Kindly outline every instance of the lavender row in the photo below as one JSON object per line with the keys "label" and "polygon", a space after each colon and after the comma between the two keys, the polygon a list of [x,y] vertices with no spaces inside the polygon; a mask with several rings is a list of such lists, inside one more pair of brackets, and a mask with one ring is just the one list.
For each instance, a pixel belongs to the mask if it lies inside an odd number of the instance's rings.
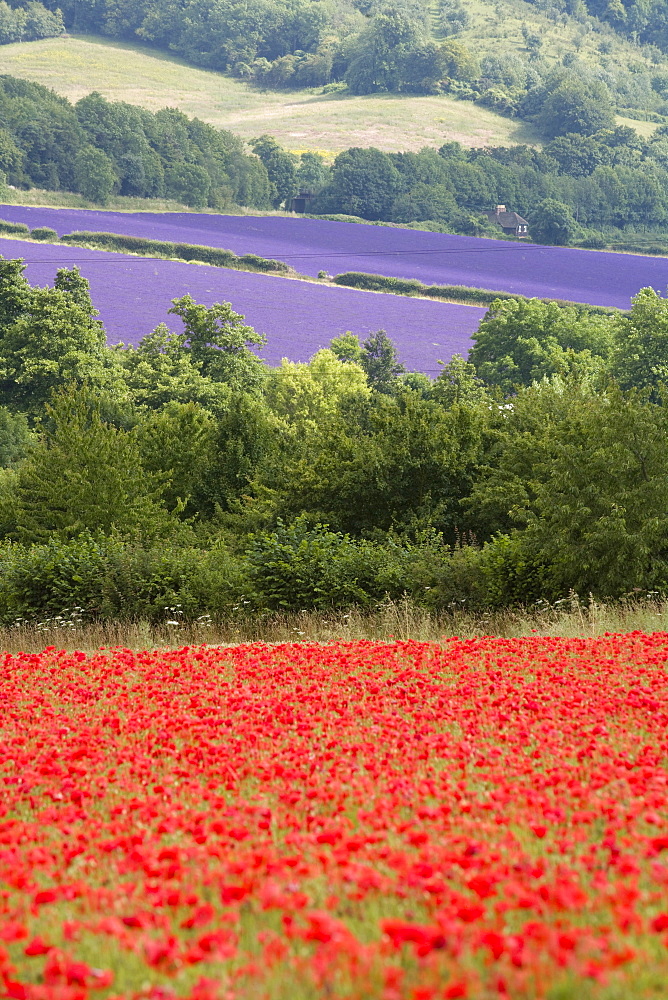
{"label": "lavender row", "polygon": [[251,253],[284,261],[303,273],[359,271],[403,278],[415,278],[427,284],[455,284],[499,290],[529,296],[564,299],[599,305],[629,308],[631,298],[642,287],[651,286],[662,292],[668,284],[668,260],[661,258],[514,243],[393,228],[284,217],[227,216],[191,213],[135,213],[0,206],[0,217],[34,226],[49,226],[62,235],[77,229],[96,230],[225,248],[240,254]]}
{"label": "lavender row", "polygon": [[172,298],[189,293],[199,302],[229,301],[255,329],[267,335],[268,343],[260,354],[271,364],[278,364],[283,356],[295,361],[305,361],[334,337],[349,330],[363,337],[383,327],[394,341],[402,361],[409,369],[437,375],[439,360],[447,361],[455,353],[466,354],[485,309],[386,295],[232,270],[56,245],[48,245],[1,239],[0,254],[6,258],[24,258],[27,263],[27,277],[32,284],[51,285],[57,268],[77,265],[90,282],[93,302],[106,328],[109,342],[135,344],[162,320],[178,331],[181,320],[167,315]]}

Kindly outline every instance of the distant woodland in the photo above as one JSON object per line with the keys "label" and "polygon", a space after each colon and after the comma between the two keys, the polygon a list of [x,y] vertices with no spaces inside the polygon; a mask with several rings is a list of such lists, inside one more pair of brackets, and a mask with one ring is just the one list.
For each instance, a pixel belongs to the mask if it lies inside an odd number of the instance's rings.
{"label": "distant woodland", "polygon": [[[238,137],[168,108],[155,113],[121,102],[110,102],[94,93],[74,104],[39,85],[3,75],[0,79],[0,167],[9,185],[78,192],[101,205],[113,194],[150,198],[170,198],[192,207],[222,210],[238,205],[261,209],[290,207],[292,197],[303,189],[315,195],[308,211],[386,223],[411,224],[442,231],[502,237],[504,233],[484,214],[504,203],[529,220],[531,237],[542,243],[599,247],[615,245],[662,251],[668,243],[668,126],[661,126],[648,141],[629,127],[615,126],[609,109],[587,108],[579,83],[570,77],[558,88],[566,133],[554,136],[541,150],[528,146],[468,150],[453,142],[417,153],[384,153],[375,149],[354,148],[339,154],[330,166],[316,153],[293,154],[283,149],[269,136],[258,137],[248,150]],[[545,100],[543,115],[556,108],[556,100]]]}
{"label": "distant woodland", "polygon": [[188,205],[222,209],[232,204],[269,207],[272,191],[264,164],[255,156],[246,152],[240,138],[169,108],[154,113],[130,104],[108,102],[94,93],[74,104],[37,84],[3,75],[0,79],[0,169],[14,186],[78,192],[103,205],[111,193],[148,198],[169,197]]}

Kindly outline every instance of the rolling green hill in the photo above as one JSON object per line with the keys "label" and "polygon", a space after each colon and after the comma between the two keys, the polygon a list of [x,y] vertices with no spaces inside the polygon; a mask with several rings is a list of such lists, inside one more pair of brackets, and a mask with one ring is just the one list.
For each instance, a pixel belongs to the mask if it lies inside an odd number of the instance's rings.
{"label": "rolling green hill", "polygon": [[122,100],[156,110],[168,105],[248,139],[268,132],[287,148],[332,154],[353,146],[375,146],[383,150],[417,150],[426,145],[437,146],[452,139],[471,147],[537,142],[538,136],[527,124],[507,118],[488,109],[446,96],[423,96],[388,94],[361,96],[320,93],[321,88],[305,90],[264,91],[220,73],[194,68],[183,61],[149,48],[90,37],[68,36],[0,46],[0,71],[43,84],[74,101],[95,89],[110,100]]}
{"label": "rolling green hill", "polygon": [[[542,63],[553,66],[576,59],[600,70],[614,72],[621,68],[634,72],[651,70],[657,63],[666,63],[666,57],[656,50],[637,45],[617,33],[608,25],[594,19],[571,16],[558,11],[558,5],[530,3],[523,0],[466,0],[466,11],[469,21],[468,27],[456,34],[456,39],[473,51],[480,60],[491,56],[531,62],[539,58]],[[439,26],[438,8],[432,7],[432,29],[436,37],[445,37]],[[532,41],[528,44],[523,32],[523,25]]]}

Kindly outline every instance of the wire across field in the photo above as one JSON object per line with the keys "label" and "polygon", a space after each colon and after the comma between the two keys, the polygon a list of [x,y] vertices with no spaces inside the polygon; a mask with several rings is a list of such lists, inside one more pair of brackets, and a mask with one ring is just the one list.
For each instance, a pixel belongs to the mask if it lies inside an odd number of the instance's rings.
{"label": "wire across field", "polygon": [[358,271],[419,280],[428,285],[457,285],[497,290],[532,297],[549,298],[628,309],[632,298],[642,287],[651,286],[662,293],[668,283],[668,258],[508,242],[389,227],[311,219],[270,216],[231,216],[191,213],[129,213],[0,205],[0,217],[31,226],[51,226],[60,235],[76,230],[106,231],[150,238],[222,247],[240,254],[253,253],[263,257],[286,261],[303,273]]}

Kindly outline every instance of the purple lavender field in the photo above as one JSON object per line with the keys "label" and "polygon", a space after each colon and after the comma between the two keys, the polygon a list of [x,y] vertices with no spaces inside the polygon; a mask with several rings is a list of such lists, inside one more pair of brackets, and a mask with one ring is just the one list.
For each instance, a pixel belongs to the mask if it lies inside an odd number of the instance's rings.
{"label": "purple lavender field", "polygon": [[61,235],[77,229],[105,231],[227,248],[239,254],[248,253],[284,260],[300,272],[315,275],[320,269],[333,273],[354,270],[420,280],[428,284],[454,284],[624,308],[641,287],[651,286],[663,292],[668,284],[668,259],[633,255],[513,243],[408,230],[297,218],[211,215],[191,213],[128,213],[5,206],[0,205],[0,218],[53,228]]}
{"label": "purple lavender field", "polygon": [[52,284],[57,268],[77,265],[91,284],[92,299],[106,328],[109,343],[135,344],[162,320],[179,332],[181,320],[166,313],[173,298],[189,293],[198,301],[210,305],[217,301],[230,301],[237,312],[244,314],[248,323],[268,338],[267,346],[259,353],[270,365],[278,364],[283,357],[303,362],[335,337],[349,330],[363,337],[382,328],[395,342],[401,360],[409,369],[435,376],[439,371],[437,360],[447,361],[455,353],[467,354],[472,336],[485,312],[482,308],[366,292],[253,273],[62,246],[24,242],[2,238],[0,242],[0,256],[27,260],[26,277],[34,286]]}

